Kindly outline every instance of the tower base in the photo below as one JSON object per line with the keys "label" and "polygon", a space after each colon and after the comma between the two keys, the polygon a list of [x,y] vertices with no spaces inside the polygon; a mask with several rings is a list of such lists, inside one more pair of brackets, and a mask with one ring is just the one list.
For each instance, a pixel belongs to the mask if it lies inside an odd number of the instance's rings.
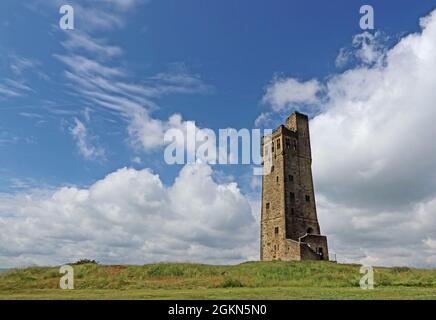
{"label": "tower base", "polygon": [[299,242],[291,239],[285,239],[282,246],[278,248],[280,250],[269,252],[262,251],[261,261],[268,261],[280,260],[285,261],[295,261],[318,260],[328,261],[329,259],[327,240],[326,236],[320,235],[307,234],[304,236],[299,238]]}

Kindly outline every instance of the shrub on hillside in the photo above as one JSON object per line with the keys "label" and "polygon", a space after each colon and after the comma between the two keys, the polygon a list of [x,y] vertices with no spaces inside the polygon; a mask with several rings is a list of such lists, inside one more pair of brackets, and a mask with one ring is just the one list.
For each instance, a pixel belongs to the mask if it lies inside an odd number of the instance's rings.
{"label": "shrub on hillside", "polygon": [[236,279],[228,278],[224,280],[224,281],[221,285],[222,288],[233,288],[244,287],[243,283],[240,280]]}
{"label": "shrub on hillside", "polygon": [[81,259],[73,263],[72,264],[72,265],[76,265],[91,264],[97,264],[95,265],[99,264],[96,260],[86,259]]}

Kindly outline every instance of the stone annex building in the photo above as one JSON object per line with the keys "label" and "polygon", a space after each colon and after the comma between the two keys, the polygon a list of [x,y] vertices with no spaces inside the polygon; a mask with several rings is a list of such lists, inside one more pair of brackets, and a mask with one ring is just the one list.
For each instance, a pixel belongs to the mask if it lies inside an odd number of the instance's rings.
{"label": "stone annex building", "polygon": [[286,125],[282,125],[273,132],[271,137],[264,137],[262,141],[263,161],[264,168],[270,167],[270,174],[263,174],[262,187],[261,232],[260,257],[262,261],[281,260],[329,260],[326,236],[322,236],[317,217],[311,166],[312,162],[309,129],[309,121],[306,115],[296,112],[286,119]]}

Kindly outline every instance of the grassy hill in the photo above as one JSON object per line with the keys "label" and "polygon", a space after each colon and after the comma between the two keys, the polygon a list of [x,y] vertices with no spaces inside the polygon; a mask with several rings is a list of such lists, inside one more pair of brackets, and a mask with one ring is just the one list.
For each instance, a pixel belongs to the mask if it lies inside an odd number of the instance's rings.
{"label": "grassy hill", "polygon": [[110,266],[87,264],[74,266],[75,290],[59,290],[59,280],[61,276],[58,267],[35,267],[23,269],[15,269],[0,273],[0,299],[436,299],[436,270],[413,269],[401,267],[387,268],[374,268],[375,290],[363,290],[359,288],[359,281],[361,277],[359,265],[348,265],[329,262],[248,262],[233,266],[216,266],[197,264],[173,263],[138,266]]}

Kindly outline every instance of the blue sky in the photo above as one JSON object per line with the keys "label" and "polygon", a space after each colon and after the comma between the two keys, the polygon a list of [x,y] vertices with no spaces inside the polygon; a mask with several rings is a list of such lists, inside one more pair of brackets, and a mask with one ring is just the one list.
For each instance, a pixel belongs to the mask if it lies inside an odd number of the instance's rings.
{"label": "blue sky", "polygon": [[[158,99],[160,109],[155,112],[156,117],[163,118],[176,112],[181,113],[184,118],[194,120],[202,127],[216,128],[252,128],[255,120],[264,107],[260,102],[266,86],[275,74],[289,74],[300,79],[323,78],[337,70],[334,62],[340,48],[348,44],[352,36],[359,32],[359,9],[362,1],[313,1],[309,2],[295,1],[218,1],[152,1],[127,12],[123,28],[112,30],[97,30],[96,35],[110,39],[107,43],[122,47],[124,55],[112,64],[125,66],[129,71],[129,81],[139,82],[158,73],[170,70],[177,64],[183,65],[189,72],[199,75],[204,83],[212,88],[210,93],[190,94],[174,94]],[[66,67],[52,56],[64,52],[60,42],[65,41],[65,32],[56,27],[60,17],[55,6],[44,6],[37,2],[3,1],[0,5],[2,28],[1,65],[3,78],[21,78],[33,90],[17,98],[4,97],[0,100],[2,115],[0,122],[2,131],[20,140],[2,146],[0,191],[12,191],[10,179],[33,180],[39,184],[56,185],[70,184],[86,185],[120,167],[133,165],[131,160],[135,152],[126,143],[125,123],[115,116],[96,109],[91,128],[107,151],[105,161],[90,161],[79,156],[67,128],[72,118],[91,105],[84,106],[72,95],[63,74]],[[427,1],[411,6],[409,1],[381,2],[376,7],[376,27],[395,37],[418,29],[417,17],[426,13],[432,8],[432,1]],[[34,68],[25,69],[19,76],[10,69],[14,57],[28,59],[38,65]],[[142,155],[146,166],[156,167],[156,162],[162,158],[162,153]],[[47,111],[45,101],[51,101],[51,110],[69,111],[71,115],[57,115]],[[176,171],[166,168],[158,172],[167,180]],[[78,18],[76,30],[86,29]],[[106,122],[103,117],[108,117],[118,123]],[[91,6],[99,11],[99,1]],[[27,117],[23,113],[36,114]]]}
{"label": "blue sky", "polygon": [[[36,198],[69,187],[86,189],[123,167],[145,170],[158,174],[165,187],[171,189],[183,170],[184,166],[167,166],[163,160],[163,146],[147,139],[154,136],[156,128],[167,128],[169,116],[179,113],[184,121],[193,120],[201,129],[275,127],[292,111],[300,109],[321,121],[336,105],[324,102],[334,95],[327,92],[332,78],[361,69],[384,71],[385,66],[373,60],[368,63],[359,58],[351,59],[347,65],[341,67],[335,62],[342,48],[352,55],[361,48],[352,45],[353,37],[363,32],[359,27],[359,7],[364,4],[373,5],[375,12],[375,27],[368,41],[376,54],[384,55],[408,35],[423,31],[419,19],[428,15],[435,7],[436,1],[409,2],[404,0],[388,1],[252,1],[137,0],[73,1],[21,1],[5,0],[0,3],[0,189],[4,203],[0,208],[0,217],[17,217],[17,229],[26,218],[17,213],[22,209],[17,199],[26,195]],[[370,249],[373,244],[369,238],[358,241],[353,249],[345,245],[346,233],[335,236],[338,230],[331,226],[337,217],[330,213],[335,205],[344,205],[343,210],[369,210],[373,219],[375,213],[401,211],[431,199],[430,194],[419,194],[400,209],[385,203],[376,208],[361,205],[368,202],[382,203],[378,196],[393,197],[395,192],[371,194],[371,184],[385,185],[374,181],[341,181],[327,193],[323,184],[327,179],[320,168],[319,172],[319,214],[323,231],[333,233],[331,246],[348,261],[374,260],[380,264],[409,263],[414,259],[385,259]],[[274,84],[293,78],[303,85],[315,78],[320,88],[316,95],[325,97],[312,106],[292,102],[292,97],[282,106],[274,107],[270,99],[264,98],[269,88],[274,95]],[[258,209],[259,186],[250,175],[251,166],[214,166],[210,174],[216,186],[235,182],[254,212]],[[56,263],[54,250],[44,254],[30,253],[16,249],[13,264],[40,263]],[[75,30],[61,30],[58,26],[60,5],[68,3],[75,8]],[[242,253],[211,259],[199,254],[197,260],[217,262],[242,260],[255,256],[256,249],[249,248]],[[361,198],[350,196],[355,202],[342,202],[336,190],[349,189],[354,183]],[[105,261],[122,261],[121,254],[107,255],[106,248],[85,251]],[[103,98],[103,89],[91,81],[106,81],[120,86]],[[436,259],[429,261],[421,257],[417,265],[434,265]],[[129,259],[134,262],[166,258],[158,255],[144,259]],[[127,85],[131,90],[122,102],[118,100]],[[264,123],[255,121],[264,112],[270,118]],[[433,243],[433,236],[429,235],[415,241]],[[316,133],[324,127],[320,124],[314,128]],[[381,159],[372,159],[377,166]],[[250,236],[247,241],[258,241]],[[211,240],[207,237],[198,244]],[[337,99],[345,105],[347,101]]]}

